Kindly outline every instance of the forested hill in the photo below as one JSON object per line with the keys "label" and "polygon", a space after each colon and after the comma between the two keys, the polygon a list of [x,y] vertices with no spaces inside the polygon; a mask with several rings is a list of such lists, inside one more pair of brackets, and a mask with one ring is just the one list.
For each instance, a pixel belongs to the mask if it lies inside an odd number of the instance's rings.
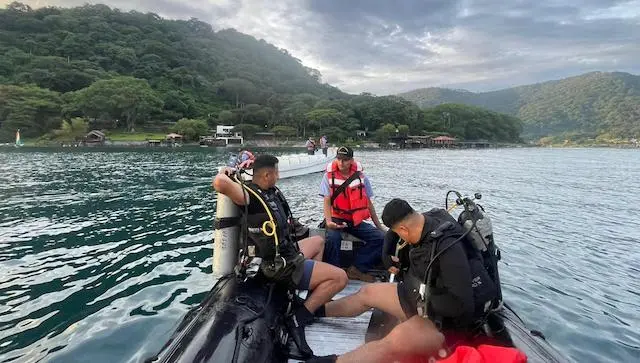
{"label": "forested hill", "polygon": [[[213,31],[209,24],[193,19],[188,21],[163,19],[153,13],[123,12],[104,5],[89,5],[67,9],[50,7],[34,9],[19,3],[14,3],[0,10],[0,84],[35,85],[44,90],[6,88],[0,89],[1,94],[38,92],[42,102],[60,102],[61,95],[85,89],[97,81],[123,76],[146,80],[154,92],[151,97],[140,96],[152,114],[145,118],[160,121],[175,121],[183,117],[190,118],[217,117],[221,111],[237,104],[258,104],[263,112],[279,112],[296,95],[304,94],[322,98],[341,98],[347,96],[336,88],[322,83],[319,72],[303,65],[285,50],[233,30]],[[132,78],[123,78],[118,86],[138,87],[137,92],[144,93],[144,85],[134,84]],[[55,112],[55,104],[41,110],[43,118]],[[39,134],[37,127],[22,126],[27,134]]]}
{"label": "forested hill", "polygon": [[607,133],[619,137],[640,136],[640,76],[618,72],[611,73],[594,72],[559,80],[483,93],[437,88],[420,89],[401,94],[400,96],[417,104],[422,107],[429,107],[445,103],[460,103],[478,106],[519,117],[524,123],[524,132],[530,136],[540,136],[567,133],[586,133],[595,136]]}
{"label": "forested hill", "polygon": [[0,142],[11,141],[18,128],[25,138],[40,138],[54,142],[81,139],[91,127],[118,134],[127,131],[178,132],[190,141],[207,134],[217,124],[233,125],[248,137],[258,132],[270,131],[279,137],[298,137],[327,135],[333,143],[357,136],[357,130],[364,130],[368,137],[385,143],[393,135],[434,133],[450,135],[465,139],[484,139],[500,142],[519,142],[520,120],[484,110],[456,105],[422,111],[415,104],[396,96],[377,97],[369,94],[349,95],[323,82],[318,71],[305,66],[285,50],[233,30],[213,31],[210,25],[194,19],[186,21],[163,19],[153,13],[124,12],[101,5],[89,5],[67,9],[50,7],[34,9],[19,3],[12,3],[5,9],[0,9]]}

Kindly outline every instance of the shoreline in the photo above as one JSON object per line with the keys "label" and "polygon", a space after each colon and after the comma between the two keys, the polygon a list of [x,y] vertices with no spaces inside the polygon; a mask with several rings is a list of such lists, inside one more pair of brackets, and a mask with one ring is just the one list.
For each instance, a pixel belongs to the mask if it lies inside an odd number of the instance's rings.
{"label": "shoreline", "polygon": [[[37,149],[61,149],[65,150],[116,149],[148,150],[158,149],[162,150],[199,149],[211,149],[232,151],[238,148],[253,150],[275,150],[300,149],[300,152],[307,152],[303,143],[289,144],[256,144],[246,143],[242,145],[212,146],[204,146],[197,143],[183,143],[173,147],[171,144],[157,145],[151,145],[146,142],[115,142],[98,145],[83,145],[79,144],[75,145],[69,144],[64,145],[56,144],[38,144],[25,141],[24,145],[17,147],[12,143],[0,144],[0,150]],[[481,150],[515,148],[537,148],[560,149],[590,148],[625,149],[640,149],[640,145],[624,144],[593,144],[583,145],[579,144],[565,145],[506,144],[498,144],[497,146],[485,147],[433,147],[413,148],[381,147],[376,143],[346,143],[344,144],[360,150],[401,151],[422,150],[426,149],[431,150]],[[321,154],[321,149],[316,152]]]}

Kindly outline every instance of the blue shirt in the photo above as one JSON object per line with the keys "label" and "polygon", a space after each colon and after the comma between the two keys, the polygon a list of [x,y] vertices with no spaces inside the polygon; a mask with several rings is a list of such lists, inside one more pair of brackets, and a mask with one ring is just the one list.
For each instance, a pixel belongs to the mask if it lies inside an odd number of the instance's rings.
{"label": "blue shirt", "polygon": [[[325,173],[323,177],[322,181],[320,185],[320,196],[324,197],[328,197],[331,195],[330,184],[329,182],[327,173]],[[373,197],[373,191],[369,180],[367,176],[365,175],[363,179],[363,181],[365,188],[366,193],[369,198]]]}

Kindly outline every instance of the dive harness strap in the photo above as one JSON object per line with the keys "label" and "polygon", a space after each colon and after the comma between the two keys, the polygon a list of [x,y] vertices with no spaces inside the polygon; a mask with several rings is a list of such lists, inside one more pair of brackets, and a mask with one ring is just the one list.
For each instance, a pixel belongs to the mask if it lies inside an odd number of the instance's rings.
{"label": "dive harness strap", "polygon": [[214,230],[218,230],[227,228],[235,226],[238,226],[241,222],[242,217],[238,216],[236,217],[224,217],[220,218],[216,217],[214,220],[213,225]]}

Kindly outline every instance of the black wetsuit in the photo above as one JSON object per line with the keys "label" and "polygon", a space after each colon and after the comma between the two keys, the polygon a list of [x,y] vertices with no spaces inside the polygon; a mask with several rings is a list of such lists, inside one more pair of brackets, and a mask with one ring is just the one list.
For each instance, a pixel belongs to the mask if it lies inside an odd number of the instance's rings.
{"label": "black wetsuit", "polygon": [[[410,253],[410,266],[409,271],[403,283],[398,284],[398,292],[401,304],[405,313],[409,317],[417,314],[417,303],[419,285],[424,278],[426,269],[431,259],[433,244],[437,243],[434,256],[440,254],[433,263],[431,276],[429,302],[427,314],[432,318],[439,319],[443,326],[459,327],[469,325],[477,317],[483,313],[485,302],[495,296],[495,286],[482,266],[482,260],[465,239],[455,242],[464,232],[461,226],[445,211],[440,209],[424,213],[425,221],[420,242],[412,247]],[[431,232],[435,230],[445,222],[453,222],[451,228],[445,231],[442,237],[435,239],[430,236]]]}

